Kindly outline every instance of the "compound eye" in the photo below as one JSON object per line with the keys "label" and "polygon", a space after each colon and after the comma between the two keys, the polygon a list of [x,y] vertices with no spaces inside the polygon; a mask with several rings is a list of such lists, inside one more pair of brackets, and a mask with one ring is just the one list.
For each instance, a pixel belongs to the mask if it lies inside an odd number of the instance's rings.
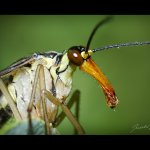
{"label": "compound eye", "polygon": [[84,60],[82,56],[81,57],[81,53],[77,50],[69,50],[68,53],[68,57],[71,63],[77,66],[80,66],[82,64]]}

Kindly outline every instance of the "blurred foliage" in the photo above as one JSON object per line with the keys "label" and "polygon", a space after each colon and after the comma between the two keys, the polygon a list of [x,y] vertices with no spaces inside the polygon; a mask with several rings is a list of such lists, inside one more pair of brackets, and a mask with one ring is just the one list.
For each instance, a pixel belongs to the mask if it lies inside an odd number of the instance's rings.
{"label": "blurred foliage", "polygon": [[[150,67],[149,69],[150,61],[150,45],[148,46],[142,46],[128,47],[117,49],[112,49],[108,51],[98,52],[92,56],[95,61],[101,68],[115,89],[119,100],[119,103],[115,111],[111,110],[106,104],[104,95],[98,83],[92,78],[78,69],[75,73],[73,79],[73,87],[70,96],[76,88],[81,91],[80,116],[80,122],[84,128],[87,134],[150,134],[150,130],[144,126],[150,126],[150,121],[149,117],[150,111],[150,87],[149,89],[150,81]],[[33,15],[0,15],[0,70],[8,66],[19,58],[30,55],[35,52],[42,52],[52,50],[61,52],[70,47],[76,45],[86,45],[89,36],[96,23],[103,19],[106,16],[96,15]],[[99,29],[94,37],[90,47],[91,49],[107,45],[120,43],[140,41],[150,41],[150,15],[116,15],[113,20]],[[59,131],[63,134],[73,134],[73,128],[70,122],[66,118],[59,127]],[[132,132],[133,127],[138,124],[143,129],[137,129]],[[74,111],[74,107],[70,110]],[[70,95],[68,99],[69,101]]]}
{"label": "blurred foliage", "polygon": [[[1,129],[0,131],[0,135],[28,135],[29,133],[29,125],[28,120],[18,121],[15,120],[15,118],[10,118],[12,119],[9,119]],[[45,126],[43,121],[38,119],[37,121],[37,119],[35,120],[36,119],[32,120],[32,134],[35,135],[44,135],[45,133],[45,128],[44,128]]]}
{"label": "blurred foliage", "polygon": [[[28,135],[29,133],[29,125],[27,120],[19,122],[18,122],[14,127],[8,130],[5,134],[6,135]],[[45,131],[44,129],[45,125],[44,127],[44,122],[40,120],[32,120],[32,134],[35,135],[44,135]]]}
{"label": "blurred foliage", "polygon": [[15,127],[18,123],[15,119],[16,118],[11,117],[13,118],[11,118],[7,121],[6,122],[2,127],[1,125],[0,131],[0,135],[3,135],[7,133],[5,132],[7,132]]}

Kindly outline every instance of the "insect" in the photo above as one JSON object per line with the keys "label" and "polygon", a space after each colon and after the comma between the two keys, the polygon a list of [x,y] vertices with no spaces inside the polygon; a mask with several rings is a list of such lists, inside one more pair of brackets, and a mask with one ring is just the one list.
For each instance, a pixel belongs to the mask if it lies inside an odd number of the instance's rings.
{"label": "insect", "polygon": [[[103,91],[106,98],[107,105],[111,108],[115,108],[118,103],[118,99],[116,95],[115,91],[112,86],[104,75],[101,70],[92,59],[92,54],[99,51],[106,50],[112,48],[127,46],[141,45],[145,45],[150,44],[150,42],[133,42],[129,43],[117,44],[89,50],[90,43],[97,29],[103,25],[111,19],[111,17],[107,17],[96,25],[91,34],[87,43],[86,47],[82,46],[73,46],[66,50],[62,53],[51,51],[43,53],[36,53],[28,57],[23,58],[14,63],[4,70],[0,71],[0,81],[1,95],[0,100],[1,108],[5,108],[8,107],[13,113],[16,119],[20,120],[29,119],[29,128],[32,129],[32,118],[40,118],[44,120],[45,124],[45,134],[55,134],[55,129],[54,124],[57,120],[58,106],[62,106],[61,107],[63,111],[74,126],[80,135],[85,133],[83,128],[68,108],[65,102],[71,90],[72,84],[72,75],[78,66],[81,70],[89,74],[95,78],[99,83]],[[30,129],[29,132],[32,133]]]}

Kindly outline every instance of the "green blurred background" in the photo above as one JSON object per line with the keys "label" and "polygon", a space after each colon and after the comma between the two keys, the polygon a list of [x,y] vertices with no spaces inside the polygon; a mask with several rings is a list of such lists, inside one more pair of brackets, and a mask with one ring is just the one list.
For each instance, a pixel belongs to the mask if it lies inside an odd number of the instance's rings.
{"label": "green blurred background", "polygon": [[[150,134],[150,87],[150,45],[148,46],[144,46],[126,47],[118,49],[113,49],[109,51],[98,52],[93,55],[93,59],[101,68],[115,89],[119,100],[119,105],[114,111],[107,106],[103,92],[95,79],[77,69],[73,77],[73,86],[71,94],[78,88],[81,92],[80,115],[80,122],[84,128],[87,134],[98,134],[102,135],[111,134]],[[70,47],[76,45],[86,45],[89,36],[96,23],[106,17],[103,15],[26,15],[0,15],[0,70],[8,66],[19,58],[30,55],[35,52],[42,52],[52,50],[61,52]],[[90,48],[95,48],[107,45],[127,42],[142,41],[150,41],[150,15],[116,15],[113,20],[98,30],[92,41]],[[66,118],[59,127],[59,131],[63,134],[73,134],[73,128],[70,122]],[[132,132],[133,126],[138,125],[144,129],[139,129]],[[75,111],[73,107],[71,111]]]}

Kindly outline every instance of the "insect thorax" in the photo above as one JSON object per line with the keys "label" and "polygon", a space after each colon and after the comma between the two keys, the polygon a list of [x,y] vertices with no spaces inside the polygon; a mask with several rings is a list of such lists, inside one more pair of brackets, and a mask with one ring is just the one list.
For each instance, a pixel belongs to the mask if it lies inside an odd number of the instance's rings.
{"label": "insect thorax", "polygon": [[[49,56],[48,53],[38,54],[34,54],[34,59],[31,64],[32,65],[28,65],[18,68],[13,76],[12,82],[8,84],[8,89],[11,95],[15,101],[17,105],[17,107],[22,117],[23,118],[27,118],[27,109],[29,102],[31,98],[32,89],[34,81],[36,69],[39,64],[41,64],[44,66],[44,70],[46,90],[47,90],[52,93],[52,95],[61,100],[65,100],[69,94],[72,86],[72,75],[75,69],[74,66],[70,65],[68,59],[67,54],[63,54],[55,52],[56,55],[52,58],[49,51]],[[39,86],[39,79],[38,82],[35,97],[34,106],[32,111],[32,115],[33,117],[38,118],[42,116],[42,107],[40,94],[41,92]],[[52,103],[47,99],[46,101],[48,114],[51,115],[53,111],[55,115],[57,112],[57,106]],[[3,99],[3,104],[4,102],[4,96],[0,96],[0,101],[1,103]]]}

